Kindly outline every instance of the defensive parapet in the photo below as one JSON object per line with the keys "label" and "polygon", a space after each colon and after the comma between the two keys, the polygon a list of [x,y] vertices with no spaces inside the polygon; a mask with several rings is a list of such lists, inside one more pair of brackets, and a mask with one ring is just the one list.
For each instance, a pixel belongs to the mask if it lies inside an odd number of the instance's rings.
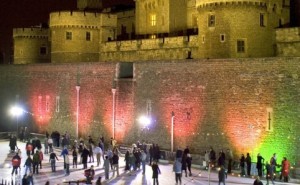
{"label": "defensive parapet", "polygon": [[50,43],[48,39],[49,39],[49,29],[45,28],[36,27],[32,28],[17,28],[13,29],[14,51],[14,64],[19,64],[40,63],[46,63],[50,62]]}
{"label": "defensive parapet", "polygon": [[13,38],[18,38],[22,37],[25,38],[48,38],[49,34],[49,29],[45,28],[34,27],[32,28],[14,28],[13,31]]}
{"label": "defensive parapet", "polygon": [[282,1],[276,0],[206,0],[197,0],[196,5],[199,15],[199,19],[198,23],[199,33],[199,56],[205,58],[229,58],[252,57],[268,57],[275,56],[275,29],[283,24],[284,21],[288,20],[286,14],[282,14]]}
{"label": "defensive parapet", "polygon": [[114,39],[115,35],[115,30],[117,26],[117,16],[112,14],[108,14],[88,12],[77,11],[77,12],[66,11],[64,12],[54,12],[50,14],[50,22],[52,50],[51,57],[53,63],[62,62],[93,62],[99,60],[99,42],[103,42],[105,41]]}

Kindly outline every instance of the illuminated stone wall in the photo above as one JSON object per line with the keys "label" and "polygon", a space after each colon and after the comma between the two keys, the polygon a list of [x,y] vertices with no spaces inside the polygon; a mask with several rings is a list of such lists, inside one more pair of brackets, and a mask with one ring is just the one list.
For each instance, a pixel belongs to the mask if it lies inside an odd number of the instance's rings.
{"label": "illuminated stone wall", "polygon": [[184,30],[187,28],[187,5],[186,1],[178,0],[160,0],[156,1],[152,0],[136,0],[136,34],[140,35],[147,34],[167,33]]}
{"label": "illuminated stone wall", "polygon": [[[206,1],[198,1],[196,6],[199,13],[199,40],[201,41],[199,44],[199,56],[202,58],[232,58],[265,57],[275,56],[275,28],[279,27],[279,19],[288,20],[287,13],[282,14],[282,6],[281,1],[276,0],[271,2],[267,1],[222,1],[208,0]],[[237,52],[237,41],[241,39],[244,43],[244,52]],[[214,16],[213,24],[209,26],[209,18]],[[263,18],[263,24],[261,21]]]}
{"label": "illuminated stone wall", "polygon": [[198,36],[185,36],[183,37],[173,37],[154,39],[145,39],[126,41],[108,42],[100,44],[101,55],[100,61],[126,61],[130,62],[135,61],[164,60],[171,59],[186,59],[188,56],[188,52],[190,51],[193,58],[198,58]]}
{"label": "illuminated stone wall", "polygon": [[[51,62],[50,58],[51,50],[49,39],[49,29],[41,28],[16,28],[14,29],[13,29],[14,51],[14,64],[19,64],[40,63],[49,63]],[[41,48],[43,48],[45,52],[41,52]]]}
{"label": "illuminated stone wall", "polygon": [[[116,15],[105,14],[85,12],[55,12],[50,14],[51,46],[51,63],[66,62],[95,62],[99,61],[99,43],[109,40],[109,38],[114,39],[114,30],[117,24],[117,19]],[[72,39],[67,40],[66,36],[67,32],[72,33]],[[87,32],[91,33],[90,34],[90,38],[88,41],[86,37]]]}
{"label": "illuminated stone wall", "polygon": [[293,28],[287,28],[277,29],[276,32],[276,36],[277,56],[290,56],[288,57],[295,56],[300,56],[300,27],[295,27]]}
{"label": "illuminated stone wall", "polygon": [[[231,148],[237,157],[250,151],[254,160],[259,151],[267,160],[274,152],[278,153],[280,159],[286,155],[294,163],[299,157],[299,144],[300,140],[299,109],[299,65],[300,58],[292,58],[288,59],[282,58],[268,58],[270,59],[208,60],[179,62],[172,61],[166,62],[144,62],[135,64],[135,78],[136,82],[135,103],[136,116],[147,113],[149,105],[153,122],[149,130],[143,130],[142,138],[146,140],[150,137],[153,142],[160,143],[163,148],[170,148],[171,116],[172,110],[175,114],[174,127],[174,147],[179,146],[183,147],[189,145],[192,151],[202,152],[211,145],[217,150]],[[164,139],[156,136],[161,135]]]}
{"label": "illuminated stone wall", "polygon": [[[119,143],[130,144],[139,140],[157,143],[164,149],[170,149],[171,131],[171,113],[174,112],[174,148],[189,145],[193,153],[200,153],[211,146],[217,150],[231,148],[237,157],[242,153],[251,152],[253,159],[259,151],[267,160],[275,151],[280,159],[285,155],[294,163],[299,158],[300,130],[299,119],[300,111],[299,106],[300,102],[300,71],[299,66],[300,58],[261,58],[259,59],[221,59],[158,61],[133,63],[132,72],[125,76],[119,75],[121,71],[126,72],[126,68],[121,68],[117,62],[98,63],[19,65],[4,66],[0,68],[0,99],[1,103],[0,108],[3,112],[2,122],[12,126],[15,120],[4,113],[6,109],[17,101],[26,108],[27,113],[19,119],[20,126],[26,124],[31,125],[40,132],[58,130],[62,133],[68,130],[74,137],[76,122],[77,106],[76,85],[80,85],[79,121],[80,135],[84,137],[91,135],[95,138],[103,134],[108,140],[112,134],[112,105],[113,100],[112,87],[116,87],[115,122],[115,136]],[[151,115],[152,123],[148,127],[144,127],[138,123],[138,118],[143,115]],[[59,111],[57,111],[57,96],[59,103]]]}

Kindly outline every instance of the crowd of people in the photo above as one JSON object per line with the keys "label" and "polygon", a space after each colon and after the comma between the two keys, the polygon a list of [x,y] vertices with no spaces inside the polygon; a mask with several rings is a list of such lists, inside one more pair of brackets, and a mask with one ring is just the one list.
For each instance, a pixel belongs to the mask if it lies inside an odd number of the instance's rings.
{"label": "crowd of people", "polygon": [[[81,163],[87,184],[91,184],[95,176],[94,164],[98,167],[103,167],[106,180],[120,175],[119,168],[119,160],[120,152],[115,139],[111,138],[106,148],[103,135],[95,142],[90,135],[86,141],[81,138],[72,142],[67,131],[61,136],[59,132],[55,131],[50,135],[46,132],[43,144],[39,138],[35,137],[31,139],[27,137],[20,137],[21,141],[26,142],[26,146],[25,150],[27,155],[24,165],[25,171],[23,178],[23,185],[33,184],[33,175],[39,173],[39,169],[42,169],[42,165],[44,158],[44,154],[49,156],[49,160],[52,172],[56,172],[56,162],[62,157],[64,164],[64,170],[66,176],[70,175],[70,166],[77,168]],[[152,169],[152,176],[154,185],[159,183],[158,177],[161,172],[158,163],[161,156],[161,152],[158,144],[150,144],[142,143],[138,142],[133,144],[131,148],[127,150],[124,157],[125,165],[124,172],[131,176],[136,171],[142,170],[142,174],[145,175],[147,163]],[[256,165],[257,171],[257,177],[254,182],[254,185],[262,185],[261,178],[266,178],[268,184],[274,182],[276,171],[276,167],[281,166],[279,179],[288,182],[289,178],[289,174],[290,164],[286,157],[284,157],[280,166],[277,162],[277,156],[275,152],[268,162],[258,152]],[[223,183],[224,185],[228,174],[232,173],[234,157],[230,148],[225,151],[221,150],[217,156],[212,146],[209,151],[205,151],[203,164],[207,170],[218,169],[219,184]],[[192,176],[192,171],[191,167],[192,161],[192,156],[188,146],[183,150],[179,147],[175,153],[173,168],[176,184],[181,184],[183,174],[185,177]],[[20,155],[21,151],[17,146],[17,137],[12,135],[9,142],[10,152],[16,153],[12,159],[12,175],[17,175],[21,164],[21,159]],[[251,176],[251,166],[253,163],[249,152],[245,157],[242,153],[239,162],[240,175],[243,177],[247,176]],[[60,155],[56,154],[54,147],[59,147],[62,149]],[[101,185],[101,177],[99,177],[96,182]],[[110,178],[110,173],[111,169],[113,173]],[[88,163],[92,164],[88,169]]]}
{"label": "crowd of people", "polygon": [[[258,152],[256,163],[257,174],[254,174],[257,176],[254,182],[254,185],[262,185],[261,179],[265,177],[268,185],[271,182],[273,185],[276,178],[277,170],[278,166],[280,169],[279,174],[279,180],[283,180],[284,182],[288,182],[289,178],[290,167],[290,163],[285,156],[280,164],[277,163],[277,156],[275,152],[269,161],[265,160]],[[212,147],[211,147],[209,151],[205,151],[205,157],[204,155],[205,161],[206,169],[211,169],[218,166],[219,174],[219,184],[225,184],[225,180],[228,174],[232,173],[233,161],[233,155],[231,150],[227,149],[226,153],[221,149],[217,158],[216,153]],[[240,170],[240,176],[243,177],[247,176],[250,177],[252,176],[251,172],[251,168],[254,163],[251,158],[250,153],[247,153],[246,156],[242,153],[239,162],[238,167]]]}

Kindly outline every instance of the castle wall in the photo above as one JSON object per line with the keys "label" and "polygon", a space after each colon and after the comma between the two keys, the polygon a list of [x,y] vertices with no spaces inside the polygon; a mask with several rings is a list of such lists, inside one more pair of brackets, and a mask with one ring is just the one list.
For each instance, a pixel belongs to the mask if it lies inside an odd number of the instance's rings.
{"label": "castle wall", "polygon": [[51,48],[49,40],[49,29],[39,28],[17,28],[13,29],[14,51],[14,64],[19,64],[40,63],[50,63],[51,61],[50,57],[51,49]]}
{"label": "castle wall", "polygon": [[[51,57],[53,63],[62,62],[94,62],[99,60],[99,42],[103,42],[109,40],[109,38],[114,38],[114,30],[116,27],[116,22],[117,20],[116,15],[94,13],[82,12],[55,12],[50,14],[51,43]],[[87,39],[87,34],[89,34],[89,39]],[[69,38],[67,38],[67,34],[69,34]]]}
{"label": "castle wall", "polygon": [[182,37],[173,37],[154,39],[146,39],[126,41],[108,42],[100,44],[101,55],[100,61],[138,61],[153,60],[176,59],[184,59],[188,57],[188,52],[190,51],[193,58],[197,58],[198,48],[198,36],[186,36]]}
{"label": "castle wall", "polygon": [[300,27],[295,27],[291,28],[287,28],[277,29],[276,32],[276,42],[277,52],[277,56],[282,56],[280,57],[287,56],[300,56]]}
{"label": "castle wall", "polygon": [[196,0],[188,0],[187,3],[187,28],[190,29],[194,28],[198,28],[197,21],[198,13],[196,7]]}
{"label": "castle wall", "polygon": [[[222,1],[214,3],[215,1],[206,1],[197,5],[199,13],[199,40],[201,40],[199,44],[199,56],[202,58],[232,58],[255,57],[268,57],[275,56],[275,36],[274,29],[279,26],[279,19],[282,17],[280,4],[277,4],[276,8],[261,1],[254,2],[240,1]],[[237,52],[237,41],[240,40],[244,42],[244,52]],[[208,18],[215,15],[214,26],[209,26]],[[263,25],[261,25],[261,15],[263,15]],[[221,39],[222,35],[224,39]]]}
{"label": "castle wall", "polygon": [[[40,132],[57,130],[63,133],[68,130],[74,137],[76,122],[76,85],[80,85],[79,102],[79,120],[80,136],[85,137],[89,135],[96,138],[102,135],[108,140],[112,133],[112,80],[116,80],[116,120],[115,129],[117,142],[130,144],[138,140],[158,143],[162,149],[170,149],[171,112],[174,112],[174,148],[189,145],[193,153],[200,153],[212,145],[217,152],[221,149],[231,148],[237,157],[242,153],[250,152],[254,157],[259,152],[266,158],[270,157],[275,151],[280,159],[285,155],[293,164],[299,157],[299,119],[300,83],[299,79],[300,73],[299,64],[300,58],[279,58],[241,59],[178,60],[166,61],[134,62],[132,78],[118,79],[117,63],[43,64],[1,66],[0,71],[0,88],[4,90],[0,92],[1,110],[6,110],[16,99],[17,94],[19,102],[26,109],[27,113],[18,119],[20,126],[31,125]],[[137,121],[140,115],[151,115],[152,121],[151,125],[145,129]],[[11,125],[14,120],[3,114],[2,121]],[[59,102],[59,111],[57,111],[57,102]]]}

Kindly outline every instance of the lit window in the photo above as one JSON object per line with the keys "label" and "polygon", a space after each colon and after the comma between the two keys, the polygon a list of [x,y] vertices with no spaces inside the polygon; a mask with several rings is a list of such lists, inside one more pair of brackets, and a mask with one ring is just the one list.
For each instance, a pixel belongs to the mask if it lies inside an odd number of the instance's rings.
{"label": "lit window", "polygon": [[47,53],[47,47],[43,46],[41,47],[40,48],[40,55],[46,55]]}
{"label": "lit window", "polygon": [[271,108],[267,108],[267,119],[266,130],[269,131],[273,131],[273,109]]}
{"label": "lit window", "polygon": [[86,41],[91,41],[91,33],[90,32],[86,32]]}
{"label": "lit window", "polygon": [[60,97],[58,96],[56,96],[56,112],[59,112],[60,108]]}
{"label": "lit window", "polygon": [[220,42],[225,42],[225,34],[220,34]]}
{"label": "lit window", "polygon": [[154,34],[149,37],[152,39],[156,39],[156,35]]}
{"label": "lit window", "polygon": [[66,40],[72,40],[72,32],[66,32]]}
{"label": "lit window", "polygon": [[209,15],[208,18],[208,27],[215,27],[215,15]]}
{"label": "lit window", "polygon": [[151,26],[156,26],[156,15],[151,15]]}
{"label": "lit window", "polygon": [[245,41],[243,40],[237,40],[237,52],[240,53],[245,53]]}

